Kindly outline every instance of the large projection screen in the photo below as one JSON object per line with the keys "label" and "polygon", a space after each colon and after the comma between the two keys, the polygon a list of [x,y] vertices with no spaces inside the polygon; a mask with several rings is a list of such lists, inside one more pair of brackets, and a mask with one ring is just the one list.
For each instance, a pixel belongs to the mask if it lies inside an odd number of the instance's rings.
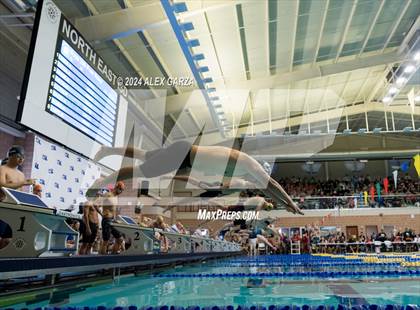
{"label": "large projection screen", "polygon": [[71,149],[88,157],[92,158],[101,145],[112,146],[119,146],[123,145],[127,108],[126,91],[118,83],[118,77],[93,48],[64,16],[57,6],[50,0],[38,1],[37,12],[20,100],[17,121],[29,128]]}

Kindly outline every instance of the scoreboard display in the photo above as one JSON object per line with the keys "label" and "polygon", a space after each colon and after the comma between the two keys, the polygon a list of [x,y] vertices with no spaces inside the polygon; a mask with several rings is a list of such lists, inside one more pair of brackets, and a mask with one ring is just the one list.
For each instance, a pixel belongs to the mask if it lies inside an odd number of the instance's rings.
{"label": "scoreboard display", "polygon": [[114,141],[114,129],[116,124],[118,96],[117,92],[108,85],[104,80],[66,41],[61,40],[59,49],[56,53],[52,73],[48,98],[46,107],[47,111],[61,118],[63,121],[72,126],[103,145],[112,146]]}
{"label": "scoreboard display", "polygon": [[29,128],[71,149],[88,157],[92,158],[100,146],[122,146],[124,142],[125,126],[128,102],[127,97],[127,91],[122,84],[122,80],[106,63],[90,44],[66,18],[52,0],[39,0],[35,21],[20,99],[17,121]]}

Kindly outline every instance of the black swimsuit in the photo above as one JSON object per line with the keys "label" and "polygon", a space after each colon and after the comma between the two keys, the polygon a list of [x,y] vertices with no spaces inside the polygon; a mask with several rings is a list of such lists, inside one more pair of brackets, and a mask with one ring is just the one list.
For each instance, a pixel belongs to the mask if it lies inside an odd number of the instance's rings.
{"label": "black swimsuit", "polygon": [[145,177],[150,178],[160,176],[176,170],[181,170],[193,167],[192,166],[191,155],[191,150],[192,144],[186,141],[177,141],[171,145],[166,148],[149,151],[145,154],[145,162],[138,167],[141,171]]}

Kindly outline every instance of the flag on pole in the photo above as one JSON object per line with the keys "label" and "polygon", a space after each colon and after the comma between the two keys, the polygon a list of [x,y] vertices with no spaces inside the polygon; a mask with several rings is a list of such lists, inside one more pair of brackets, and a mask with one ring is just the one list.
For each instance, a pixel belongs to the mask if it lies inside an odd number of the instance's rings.
{"label": "flag on pole", "polygon": [[377,182],[376,185],[376,190],[378,198],[378,202],[381,198],[381,186],[379,182]]}
{"label": "flag on pole", "polygon": [[366,191],[363,192],[364,198],[364,205],[367,206],[368,206],[368,192]]}
{"label": "flag on pole", "polygon": [[383,181],[383,183],[385,194],[388,194],[389,181],[387,177],[385,177]]}
{"label": "flag on pole", "polygon": [[395,189],[397,188],[397,184],[398,170],[394,170],[393,173],[394,185]]}
{"label": "flag on pole", "polygon": [[414,166],[417,172],[419,177],[420,177],[420,154],[418,154],[413,157],[414,161]]}
{"label": "flag on pole", "polygon": [[375,189],[373,185],[371,185],[370,190],[371,203],[372,202],[376,201],[375,200],[374,197],[375,199]]}

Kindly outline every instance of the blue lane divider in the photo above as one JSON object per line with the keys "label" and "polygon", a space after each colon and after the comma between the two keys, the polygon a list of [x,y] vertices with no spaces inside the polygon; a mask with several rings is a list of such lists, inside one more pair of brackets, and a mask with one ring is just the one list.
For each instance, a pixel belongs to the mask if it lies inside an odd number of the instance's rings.
{"label": "blue lane divider", "polygon": [[238,263],[215,263],[210,265],[213,267],[257,267],[261,266],[270,267],[295,266],[301,266],[305,267],[310,266],[324,266],[328,267],[340,265],[340,266],[344,265],[349,266],[376,266],[383,265],[396,266],[400,266],[400,263],[396,262],[388,263],[380,264],[382,263],[358,262],[340,262],[338,265],[337,262],[333,263],[321,262],[298,262],[292,263],[294,262],[286,263],[278,262],[269,263],[271,262],[263,263],[265,262],[257,263],[253,262],[247,263],[246,262],[242,263]]}
{"label": "blue lane divider", "polygon": [[328,272],[281,272],[259,273],[205,273],[183,274],[179,273],[171,274],[154,274],[151,276],[158,278],[215,278],[238,277],[251,277],[260,278],[273,277],[314,278],[314,277],[327,278],[357,277],[364,276],[374,277],[381,276],[393,277],[398,276],[416,276],[420,275],[420,269],[416,270],[401,270],[397,271],[393,270],[367,271],[350,271]]}
{"label": "blue lane divider", "polygon": [[[294,305],[286,305],[252,306],[241,306],[243,305],[235,306],[230,305],[224,306],[207,306],[203,307],[197,306],[190,306],[186,307],[166,305],[160,306],[146,306],[138,307],[133,305],[126,307],[107,307],[103,306],[93,307],[86,306],[72,307],[38,307],[33,310],[420,310],[420,305],[413,304],[405,305],[405,306],[393,304],[384,305],[368,304],[349,306],[342,304],[336,306],[326,305],[311,306],[309,305],[298,306]],[[6,310],[11,310],[14,308],[6,308]]]}

